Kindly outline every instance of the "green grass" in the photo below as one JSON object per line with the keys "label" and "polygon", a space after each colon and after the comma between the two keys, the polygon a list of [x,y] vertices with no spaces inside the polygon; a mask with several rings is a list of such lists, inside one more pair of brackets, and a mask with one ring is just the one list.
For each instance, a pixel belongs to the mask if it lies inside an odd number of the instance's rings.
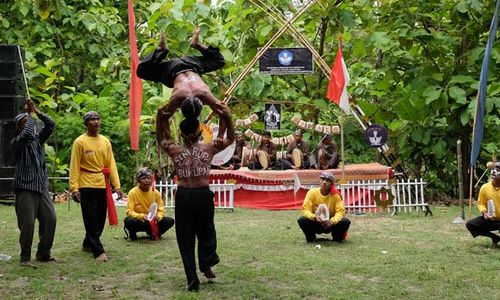
{"label": "green grass", "polygon": [[[14,207],[0,205],[0,252],[13,256],[10,261],[0,261],[0,299],[263,299],[500,299],[500,291],[497,287],[500,279],[500,250],[491,248],[489,239],[480,237],[473,240],[463,225],[454,225],[450,222],[459,214],[458,208],[433,208],[434,217],[425,217],[420,212],[391,217],[385,214],[375,214],[358,216],[348,215],[352,223],[348,242],[340,244],[326,241],[317,242],[323,246],[318,251],[313,244],[307,244],[296,222],[299,211],[273,211],[237,209],[233,212],[217,212],[215,217],[218,237],[218,252],[222,262],[213,269],[218,276],[214,283],[209,283],[200,275],[202,282],[199,294],[184,292],[185,278],[173,228],[158,242],[143,240],[132,242],[123,239],[123,229],[105,229],[102,239],[110,259],[107,263],[96,264],[91,255],[80,250],[84,231],[79,207],[73,203],[69,212],[66,204],[57,204],[56,208],[58,217],[57,231],[53,252],[60,262],[40,264],[37,270],[20,267],[18,237]],[[124,216],[124,209],[119,207],[119,215]],[[36,250],[37,237],[35,237],[33,254]],[[171,209],[167,215],[174,215]]]}

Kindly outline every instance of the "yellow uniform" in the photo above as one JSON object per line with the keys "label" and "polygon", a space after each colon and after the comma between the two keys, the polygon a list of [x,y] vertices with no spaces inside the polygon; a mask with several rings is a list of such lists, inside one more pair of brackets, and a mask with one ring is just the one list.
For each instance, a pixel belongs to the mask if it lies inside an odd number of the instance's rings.
{"label": "yellow uniform", "polygon": [[112,149],[109,139],[101,135],[94,137],[83,134],[74,141],[71,154],[70,173],[70,188],[72,192],[82,188],[105,188],[106,186],[102,169],[107,166],[110,170],[110,179],[111,183],[114,188],[120,188],[120,182]]}
{"label": "yellow uniform", "polygon": [[342,200],[341,196],[338,194],[334,194],[322,195],[320,188],[315,188],[308,191],[304,200],[303,205],[302,212],[303,216],[310,220],[314,220],[315,216],[315,212],[318,206],[323,203],[328,206],[331,218],[330,219],[334,225],[340,222],[346,213]]}
{"label": "yellow uniform", "polygon": [[165,212],[164,203],[161,197],[161,194],[156,190],[152,190],[150,189],[146,192],[142,191],[139,187],[134,187],[128,194],[128,202],[126,212],[127,216],[140,220],[144,220],[149,212],[150,207],[152,203],[157,203],[158,206],[157,215],[160,219],[163,218]]}
{"label": "yellow uniform", "polygon": [[491,181],[481,186],[478,198],[478,203],[477,205],[480,212],[483,213],[487,211],[487,200],[492,199],[494,203],[495,207],[495,214],[494,219],[496,220],[500,220],[500,189],[495,189]]}

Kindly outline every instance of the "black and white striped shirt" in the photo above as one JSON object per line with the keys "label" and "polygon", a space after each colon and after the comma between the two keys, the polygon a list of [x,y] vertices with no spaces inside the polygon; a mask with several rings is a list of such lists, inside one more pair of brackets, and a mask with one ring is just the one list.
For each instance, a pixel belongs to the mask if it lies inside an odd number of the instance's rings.
{"label": "black and white striped shirt", "polygon": [[14,188],[17,190],[26,190],[44,193],[48,187],[48,179],[45,161],[45,155],[43,145],[55,128],[55,122],[47,115],[42,113],[38,116],[45,125],[38,135],[35,131],[35,120],[29,115],[22,131],[11,140],[11,146],[16,159],[16,169],[14,181]]}

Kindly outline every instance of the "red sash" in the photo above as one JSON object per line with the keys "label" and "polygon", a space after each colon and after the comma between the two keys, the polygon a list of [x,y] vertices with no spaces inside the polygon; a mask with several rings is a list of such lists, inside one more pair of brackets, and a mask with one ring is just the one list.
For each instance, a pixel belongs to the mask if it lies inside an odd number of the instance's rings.
{"label": "red sash", "polygon": [[149,221],[151,229],[151,236],[152,240],[159,240],[158,223],[158,222],[156,218],[153,218],[153,219]]}
{"label": "red sash", "polygon": [[341,195],[341,192],[337,189],[336,188],[334,183],[332,182],[330,190],[330,193],[333,195],[337,194]]}
{"label": "red sash", "polygon": [[118,225],[118,220],[116,208],[114,202],[111,191],[111,187],[109,179],[110,171],[111,170],[107,167],[103,167],[102,172],[105,176],[106,190],[107,212],[108,210],[108,221],[110,226],[114,226]]}
{"label": "red sash", "polygon": [[[102,172],[104,174],[106,187],[106,200],[107,204],[108,220],[110,226],[114,226],[118,225],[118,220],[117,213],[113,198],[112,199],[111,187],[109,179],[110,171],[109,167],[103,167]],[[90,170],[81,167],[80,170],[85,172],[92,173],[100,173]]]}

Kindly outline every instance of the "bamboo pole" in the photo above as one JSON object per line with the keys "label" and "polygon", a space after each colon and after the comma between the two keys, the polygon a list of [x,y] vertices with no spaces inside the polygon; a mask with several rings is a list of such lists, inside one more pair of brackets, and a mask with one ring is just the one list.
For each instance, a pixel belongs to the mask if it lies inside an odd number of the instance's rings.
{"label": "bamboo pole", "polygon": [[462,151],[461,147],[462,143],[460,139],[457,142],[457,165],[458,173],[459,199],[459,203],[461,211],[461,216],[462,220],[465,220],[464,204],[463,183],[463,177],[462,170],[463,172],[462,161]]}

